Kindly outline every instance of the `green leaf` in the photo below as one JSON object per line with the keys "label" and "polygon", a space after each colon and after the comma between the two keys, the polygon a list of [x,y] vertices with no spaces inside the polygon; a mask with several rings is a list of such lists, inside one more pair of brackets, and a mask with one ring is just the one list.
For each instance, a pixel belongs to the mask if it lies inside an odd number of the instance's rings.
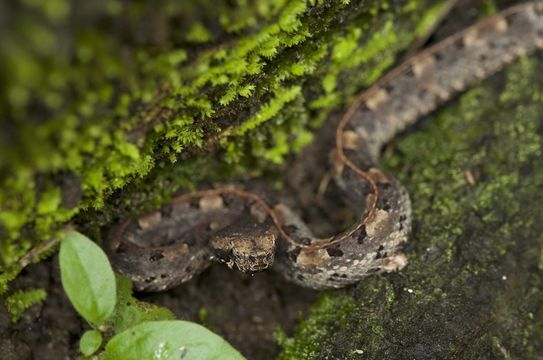
{"label": "green leaf", "polygon": [[128,360],[148,359],[159,360],[204,360],[241,360],[245,359],[240,353],[233,348],[222,338],[200,325],[185,321],[150,321],[130,328],[112,338],[105,347],[105,360],[115,360],[119,359]]}
{"label": "green leaf", "polygon": [[112,314],[116,303],[116,285],[113,271],[106,255],[98,245],[80,233],[72,231],[61,242],[59,258],[62,284],[67,295],[77,312],[91,324],[99,325]]}
{"label": "green leaf", "polygon": [[80,352],[85,356],[89,356],[93,354],[97,351],[100,346],[102,342],[102,337],[101,333],[97,330],[87,330],[83,335],[80,340]]}

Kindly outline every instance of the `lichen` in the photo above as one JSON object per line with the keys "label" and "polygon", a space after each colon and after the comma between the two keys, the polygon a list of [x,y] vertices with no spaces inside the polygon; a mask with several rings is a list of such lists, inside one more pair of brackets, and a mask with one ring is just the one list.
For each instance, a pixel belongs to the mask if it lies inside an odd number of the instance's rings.
{"label": "lichen", "polygon": [[[543,176],[542,149],[543,81],[539,75],[543,69],[543,56],[537,55],[510,66],[505,72],[469,90],[452,104],[425,120],[420,127],[393,143],[395,151],[387,153],[384,160],[387,169],[406,185],[412,197],[414,209],[414,232],[406,251],[409,258],[409,266],[401,272],[370,278],[351,288],[325,294],[326,304],[319,302],[313,306],[309,317],[300,324],[293,337],[281,340],[284,350],[278,359],[316,359],[331,358],[352,359],[415,358],[509,358],[537,359],[543,354],[543,330],[540,325],[543,318],[541,309],[543,276],[538,269],[543,247],[541,215]],[[344,316],[347,311],[347,320],[342,323],[319,321]]]}

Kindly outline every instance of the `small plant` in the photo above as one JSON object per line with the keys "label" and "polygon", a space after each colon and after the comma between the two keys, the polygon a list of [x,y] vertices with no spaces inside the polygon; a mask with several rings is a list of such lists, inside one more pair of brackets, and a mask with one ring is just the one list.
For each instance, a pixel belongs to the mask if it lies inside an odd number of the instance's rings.
{"label": "small plant", "polygon": [[[220,337],[202,326],[192,322],[176,320],[169,310],[139,302],[131,296],[132,286],[128,280],[114,273],[105,253],[93,241],[73,230],[62,240],[60,248],[60,267],[62,283],[66,294],[77,311],[93,328],[85,332],[80,340],[80,351],[84,358],[110,360],[153,359],[160,360],[179,359],[188,360],[221,359],[244,360],[243,356]],[[103,346],[104,338],[108,342]]]}

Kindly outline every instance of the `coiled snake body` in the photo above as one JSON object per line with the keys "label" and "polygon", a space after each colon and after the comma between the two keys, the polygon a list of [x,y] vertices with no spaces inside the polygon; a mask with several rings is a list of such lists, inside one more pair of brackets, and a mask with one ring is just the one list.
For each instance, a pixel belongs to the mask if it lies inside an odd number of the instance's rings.
{"label": "coiled snake body", "polygon": [[411,209],[409,197],[403,186],[391,176],[382,172],[377,165],[382,146],[411,124],[475,82],[496,72],[519,57],[543,47],[543,1],[534,1],[512,7],[457,34],[416,55],[392,71],[359,97],[350,107],[336,127],[335,145],[330,151],[328,167],[337,198],[355,213],[357,221],[345,231],[325,239],[316,238],[298,214],[266,192],[261,193],[234,186],[224,186],[180,195],[160,210],[121,223],[112,229],[107,240],[108,253],[116,269],[132,279],[137,289],[151,291],[164,290],[190,279],[204,269],[215,259],[246,272],[258,271],[273,266],[288,279],[303,286],[319,289],[341,287],[356,282],[369,274],[397,270],[406,265],[406,258],[401,252],[401,245],[407,241],[411,226]]}

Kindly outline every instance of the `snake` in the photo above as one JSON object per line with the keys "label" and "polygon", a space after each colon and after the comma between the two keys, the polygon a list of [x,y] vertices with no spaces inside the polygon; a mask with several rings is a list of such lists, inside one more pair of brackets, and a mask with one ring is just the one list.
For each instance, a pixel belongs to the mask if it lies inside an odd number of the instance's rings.
{"label": "snake", "polygon": [[413,219],[409,194],[399,181],[379,168],[379,160],[383,147],[397,135],[459,93],[521,57],[543,48],[543,1],[531,1],[512,6],[445,39],[411,57],[395,68],[356,98],[332,129],[330,147],[324,150],[327,160],[320,164],[328,176],[324,187],[333,201],[335,209],[343,209],[351,215],[351,222],[335,235],[317,237],[296,206],[290,205],[271,190],[255,184],[223,184],[177,195],[160,209],[121,221],[110,230],[105,241],[105,248],[115,269],[132,280],[136,289],[143,291],[164,291],[189,280],[217,261],[247,273],[273,268],[290,281],[302,286],[316,289],[339,288],[355,283],[372,274],[396,271],[406,267],[408,259],[402,250],[410,236]]}

